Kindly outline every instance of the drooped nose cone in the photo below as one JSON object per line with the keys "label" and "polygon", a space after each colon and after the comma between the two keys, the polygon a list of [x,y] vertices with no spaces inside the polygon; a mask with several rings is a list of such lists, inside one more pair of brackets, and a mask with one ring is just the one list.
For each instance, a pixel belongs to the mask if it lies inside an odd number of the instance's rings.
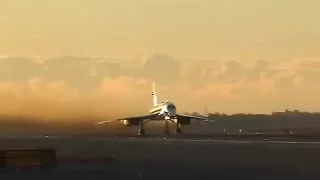
{"label": "drooped nose cone", "polygon": [[168,106],[167,104],[167,109],[168,115],[175,115],[176,113],[176,108],[173,104],[169,104]]}

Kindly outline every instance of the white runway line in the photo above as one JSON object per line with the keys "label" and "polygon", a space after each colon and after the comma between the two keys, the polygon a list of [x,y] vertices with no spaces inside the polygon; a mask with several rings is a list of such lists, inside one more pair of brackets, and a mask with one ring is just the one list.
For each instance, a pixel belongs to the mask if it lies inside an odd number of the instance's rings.
{"label": "white runway line", "polygon": [[28,135],[6,135],[4,136],[0,136],[0,139],[58,139],[67,138],[71,138],[73,137],[63,136],[53,136],[47,135],[49,136],[44,136]]}
{"label": "white runway line", "polygon": [[260,143],[269,144],[320,144],[320,142],[314,141],[253,141],[247,140],[249,141],[237,140],[209,140],[205,139],[199,140],[185,139],[179,140],[181,139],[170,139],[168,140],[179,141],[196,142],[205,142],[222,143],[227,143],[244,144],[258,144],[256,143],[262,144]]}
{"label": "white runway line", "polygon": [[[115,140],[120,141],[118,140],[135,141],[159,141],[166,142],[164,141],[173,142],[202,142],[220,144],[218,143],[233,144],[315,144],[315,145],[320,143],[319,141],[288,141],[262,140],[230,140],[208,139],[185,139],[163,138],[138,138],[114,137],[115,138],[107,137],[90,137],[89,139],[94,138],[92,139],[107,140]],[[4,136],[0,136],[0,139],[53,139],[79,139],[83,138],[84,139],[88,139],[88,137],[83,137],[61,136],[38,136],[30,135],[32,136],[22,135],[6,135]]]}
{"label": "white runway line", "polygon": [[235,144],[320,144],[320,142],[318,141],[279,141],[259,140],[252,140],[254,141],[248,140],[226,140],[206,139],[174,139],[168,138],[170,139],[160,138],[101,138],[99,139],[106,140],[121,140],[140,141],[158,141],[185,142],[200,142],[215,143],[220,144],[218,143]]}
{"label": "white runway line", "polygon": [[206,142],[221,143],[225,143],[242,144],[320,144],[320,142],[315,142],[317,141],[312,142],[308,141],[243,141],[231,140],[233,141],[227,140],[186,140],[184,141],[193,142]]}
{"label": "white runway line", "polygon": [[220,143],[234,143],[245,144],[252,143],[252,141],[248,141],[238,140],[240,141],[234,140],[219,140],[203,139],[166,139],[166,141],[177,141],[192,142],[205,142]]}

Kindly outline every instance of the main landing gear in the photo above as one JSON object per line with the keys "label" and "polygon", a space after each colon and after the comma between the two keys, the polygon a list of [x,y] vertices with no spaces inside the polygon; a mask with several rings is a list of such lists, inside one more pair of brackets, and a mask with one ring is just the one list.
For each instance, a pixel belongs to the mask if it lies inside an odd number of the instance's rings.
{"label": "main landing gear", "polygon": [[[139,122],[139,126],[138,135],[141,136],[142,136],[146,134],[144,126],[144,122],[145,124],[144,120],[142,120]],[[165,124],[164,131],[165,136],[169,136],[170,134],[169,123],[168,121],[170,120],[165,120]],[[175,131],[176,135],[180,135],[182,132],[182,130],[181,125],[179,121],[178,122],[177,120],[176,125]]]}
{"label": "main landing gear", "polygon": [[145,135],[144,122],[142,119],[139,123],[139,130],[138,135],[142,136]]}
{"label": "main landing gear", "polygon": [[[175,129],[176,135],[180,135],[182,132],[182,130],[181,125],[179,121],[177,121],[176,124],[176,128]],[[171,135],[170,134],[170,132],[168,120],[165,120],[165,125],[164,134],[167,136]]]}
{"label": "main landing gear", "polygon": [[176,124],[176,134],[178,135],[182,133],[182,130],[180,122],[178,121]]}

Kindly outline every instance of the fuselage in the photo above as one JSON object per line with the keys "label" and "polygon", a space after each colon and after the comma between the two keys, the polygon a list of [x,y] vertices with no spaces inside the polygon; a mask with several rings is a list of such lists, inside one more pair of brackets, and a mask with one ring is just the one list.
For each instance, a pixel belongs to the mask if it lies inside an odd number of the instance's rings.
{"label": "fuselage", "polygon": [[[155,121],[172,120],[175,122],[177,122],[176,115],[176,107],[172,102],[166,101],[168,102],[164,102],[157,104],[158,105],[152,107],[149,111],[149,114],[153,114],[159,115],[155,118],[149,120]],[[129,120],[125,120],[123,121],[124,125],[130,125]]]}
{"label": "fuselage", "polygon": [[172,102],[166,101],[168,102],[163,102],[151,108],[149,111],[150,114],[158,114],[160,118],[161,117],[162,117],[166,119],[171,119],[176,116],[176,107]]}

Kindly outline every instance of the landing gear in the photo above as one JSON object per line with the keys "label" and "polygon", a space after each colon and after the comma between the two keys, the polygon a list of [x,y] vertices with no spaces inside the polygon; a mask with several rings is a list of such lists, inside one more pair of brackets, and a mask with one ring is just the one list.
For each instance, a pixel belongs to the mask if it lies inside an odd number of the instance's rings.
{"label": "landing gear", "polygon": [[143,129],[139,129],[139,134],[137,135],[141,136],[145,135],[145,130]]}
{"label": "landing gear", "polygon": [[141,136],[145,135],[144,123],[142,119],[139,123],[139,130],[138,135]]}
{"label": "landing gear", "polygon": [[167,137],[168,136],[170,135],[169,125],[168,120],[165,120],[165,124],[164,133]]}
{"label": "landing gear", "polygon": [[176,134],[178,135],[182,133],[182,130],[180,122],[177,122],[176,125]]}

